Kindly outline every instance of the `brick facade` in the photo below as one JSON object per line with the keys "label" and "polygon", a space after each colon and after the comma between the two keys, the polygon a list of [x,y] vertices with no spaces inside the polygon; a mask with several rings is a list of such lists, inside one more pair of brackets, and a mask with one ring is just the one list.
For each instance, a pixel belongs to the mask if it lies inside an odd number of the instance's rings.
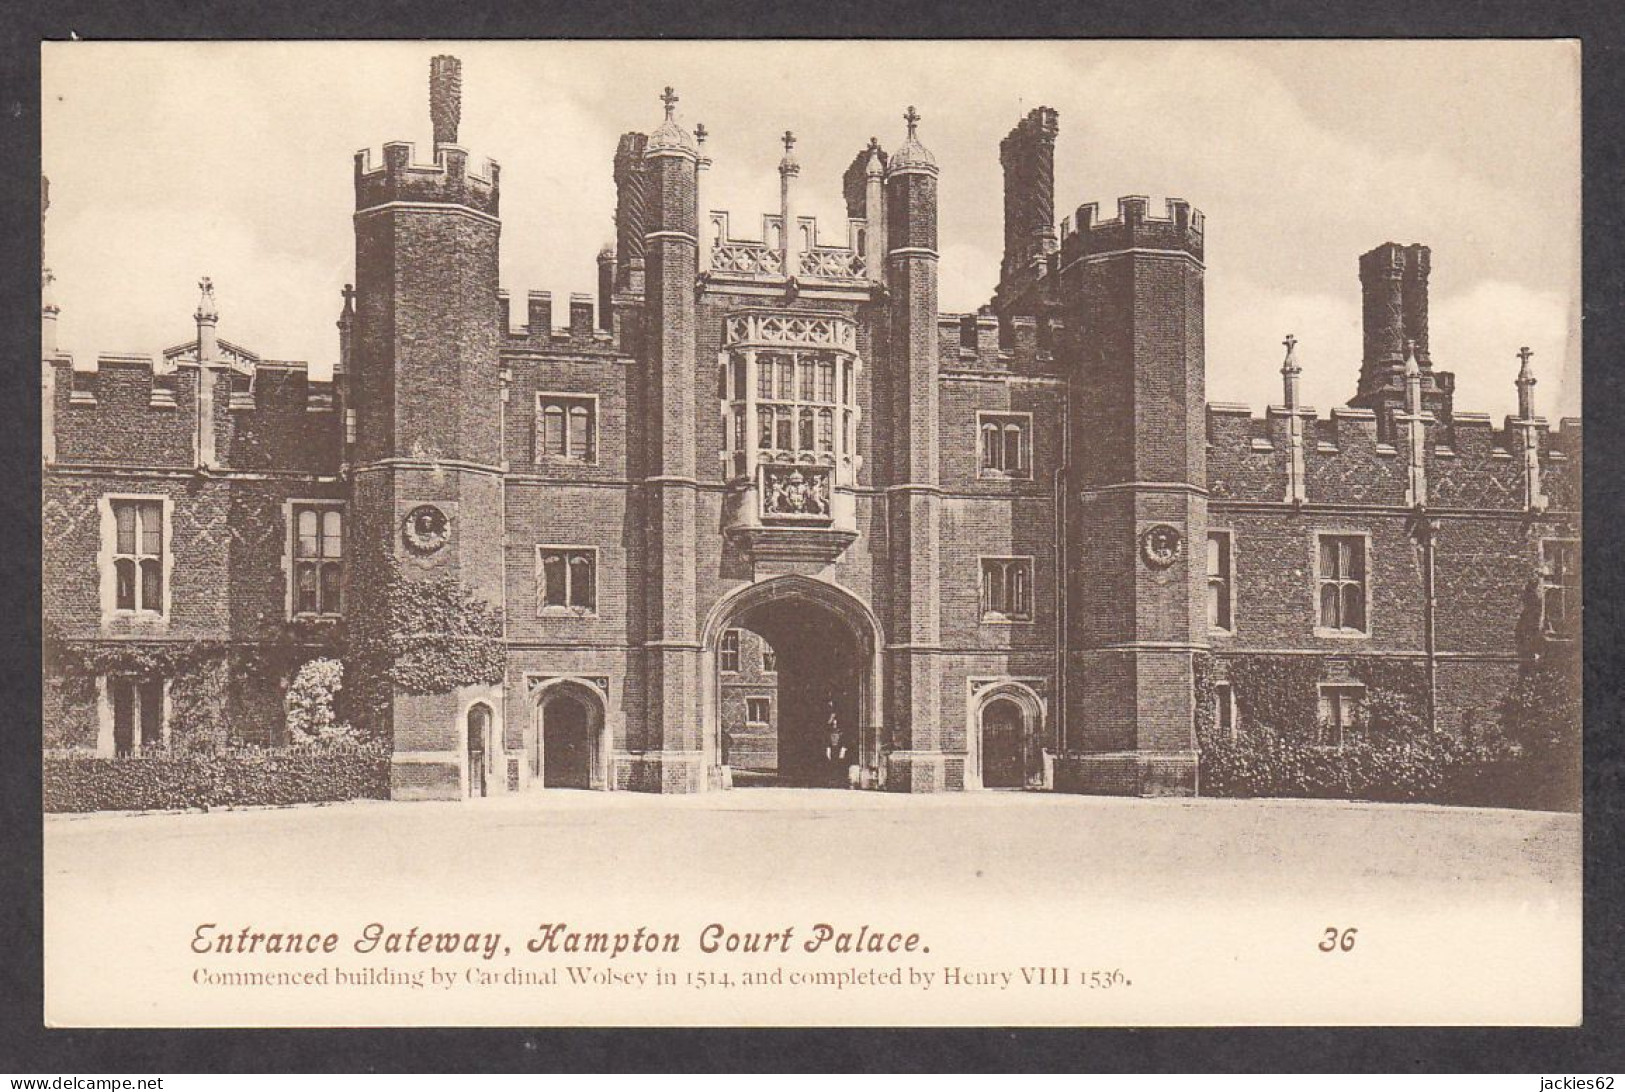
{"label": "brick facade", "polygon": [[[432,98],[437,143],[425,165],[402,143],[356,161],[356,286],[340,316],[340,363],[330,384],[219,338],[206,285],[194,339],[152,359],[46,357],[45,623],[64,648],[213,646],[249,665],[231,674],[225,708],[236,741],[281,742],[281,691],[301,657],[346,653],[344,625],[383,608],[383,579],[450,576],[505,616],[503,681],[428,695],[390,693],[372,727],[394,740],[396,797],[442,798],[556,786],[667,792],[705,791],[818,758],[833,724],[861,786],[919,792],[1004,785],[1140,795],[1196,792],[1197,659],[1210,656],[1220,680],[1247,656],[1310,656],[1327,682],[1347,681],[1354,658],[1380,657],[1427,666],[1438,727],[1455,730],[1489,717],[1520,661],[1545,541],[1579,538],[1579,423],[1551,429],[1529,402],[1500,428],[1451,404],[1452,381],[1426,351],[1428,248],[1385,244],[1361,259],[1368,346],[1349,405],[1323,415],[1298,404],[1289,374],[1282,405],[1258,413],[1205,400],[1202,214],[1175,200],[1161,217],[1135,196],[1104,221],[1092,205],[1054,225],[1054,110],[1034,110],[1003,144],[1007,251],[993,302],[971,316],[937,314],[937,169],[913,114],[897,151],[862,149],[841,181],[849,221],[835,229],[794,213],[799,171],[787,140],[780,205],[756,240],[704,206],[705,147],[677,121],[674,95],[658,129],[622,136],[613,157],[618,220],[596,295],[572,297],[567,310],[532,292],[520,316],[497,285],[500,177],[457,145],[459,68],[437,58]],[[341,504],[344,622],[296,611],[297,502]],[[163,515],[164,610],[118,609],[119,497],[152,502]],[[46,679],[47,746],[83,750],[108,747],[106,680]],[[1356,625],[1327,631],[1322,535],[1360,544]],[[1227,536],[1227,626],[1209,626],[1208,532]],[[738,674],[719,667],[728,633],[742,633]],[[768,702],[768,721],[746,717],[747,698]],[[1015,728],[990,728],[994,704]]]}

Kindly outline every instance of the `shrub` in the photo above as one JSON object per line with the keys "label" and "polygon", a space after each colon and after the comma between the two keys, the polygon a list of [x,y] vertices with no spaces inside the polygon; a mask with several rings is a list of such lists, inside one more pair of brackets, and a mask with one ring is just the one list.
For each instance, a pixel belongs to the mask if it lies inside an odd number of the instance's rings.
{"label": "shrub", "polygon": [[1426,719],[1427,679],[1424,663],[1376,656],[1351,657],[1350,672],[1367,689],[1363,730],[1338,748],[1318,745],[1325,735],[1317,723],[1316,694],[1322,666],[1313,658],[1251,653],[1226,660],[1240,713],[1240,729],[1233,739],[1216,731],[1210,712],[1213,663],[1205,657],[1197,662],[1199,785],[1204,796],[1348,798],[1541,808],[1577,807],[1578,700],[1577,668],[1552,655],[1525,671],[1497,718],[1484,711],[1470,718],[1458,734],[1430,731]]}
{"label": "shrub", "polygon": [[223,654],[197,659],[172,676],[169,690],[172,706],[170,737],[172,748],[202,754],[211,754],[229,749],[231,743],[229,729],[231,674],[229,662]]}
{"label": "shrub", "polygon": [[1342,748],[1323,747],[1265,726],[1243,727],[1234,739],[1220,738],[1210,731],[1200,737],[1200,790],[1205,796],[1329,798],[1571,810],[1576,804],[1555,790],[1537,763],[1510,753],[1504,741],[1489,734],[1475,738],[1423,731],[1405,737],[1376,732],[1346,741]]}
{"label": "shrub", "polygon": [[47,754],[43,768],[43,799],[45,812],[79,812],[105,810],[161,810],[219,806],[278,805],[338,801],[362,798],[388,798],[390,753],[382,743],[335,743],[284,748],[246,748],[209,753],[158,749],[127,757],[111,758],[74,754]]}
{"label": "shrub", "polygon": [[1579,754],[1582,719],[1581,668],[1578,645],[1552,642],[1540,658],[1524,666],[1502,704],[1502,727],[1508,737],[1523,753],[1533,756],[1552,756],[1573,757]]}
{"label": "shrub", "polygon": [[307,662],[299,668],[286,694],[286,721],[290,738],[296,745],[322,740],[331,740],[348,734],[345,728],[338,722],[335,710],[335,699],[343,684],[344,669],[340,661],[329,658],[319,658]]}

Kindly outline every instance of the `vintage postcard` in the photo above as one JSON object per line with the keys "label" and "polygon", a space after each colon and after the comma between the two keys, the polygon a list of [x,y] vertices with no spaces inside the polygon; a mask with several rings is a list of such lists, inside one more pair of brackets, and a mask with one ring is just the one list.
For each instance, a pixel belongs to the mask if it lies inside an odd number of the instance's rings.
{"label": "vintage postcard", "polygon": [[54,43],[43,46],[44,1020],[53,1027],[448,1025],[1573,1025],[1581,1022],[1580,51],[1575,41],[695,42]]}

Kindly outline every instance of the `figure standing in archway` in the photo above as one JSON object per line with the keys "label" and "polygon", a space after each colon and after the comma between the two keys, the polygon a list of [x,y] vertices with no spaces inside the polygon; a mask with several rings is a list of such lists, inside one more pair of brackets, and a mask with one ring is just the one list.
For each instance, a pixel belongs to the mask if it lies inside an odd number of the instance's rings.
{"label": "figure standing in archway", "polygon": [[847,787],[849,783],[849,749],[844,740],[838,716],[832,701],[827,708],[826,731],[827,742],[825,750],[825,756],[827,768],[826,783],[833,787]]}

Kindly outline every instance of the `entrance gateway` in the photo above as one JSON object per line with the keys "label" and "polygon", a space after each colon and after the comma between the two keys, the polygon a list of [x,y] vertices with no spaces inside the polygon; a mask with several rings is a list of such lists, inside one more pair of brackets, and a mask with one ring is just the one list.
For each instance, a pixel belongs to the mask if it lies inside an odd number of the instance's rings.
{"label": "entrance gateway", "polygon": [[703,636],[705,689],[703,699],[704,744],[710,763],[723,769],[724,784],[837,788],[878,787],[883,760],[879,735],[881,683],[879,624],[868,607],[844,589],[793,574],[744,587],[716,605]]}

